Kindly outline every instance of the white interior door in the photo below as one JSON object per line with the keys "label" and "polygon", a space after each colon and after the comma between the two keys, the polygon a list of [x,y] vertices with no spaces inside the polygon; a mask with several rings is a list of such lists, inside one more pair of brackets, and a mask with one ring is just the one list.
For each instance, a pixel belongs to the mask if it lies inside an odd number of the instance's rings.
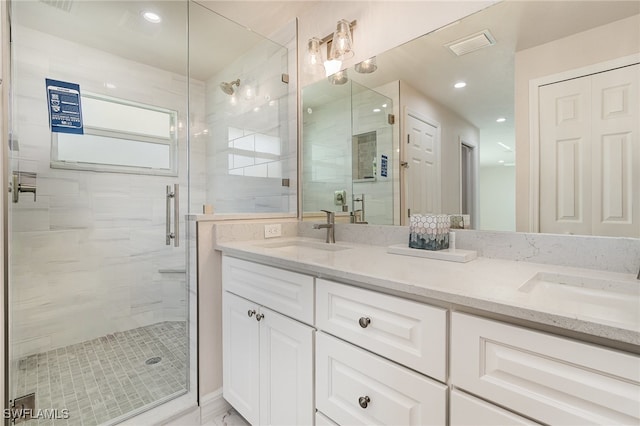
{"label": "white interior door", "polygon": [[545,86],[540,89],[540,232],[563,234],[591,234],[591,155],[590,132],[591,106],[590,77],[584,77]]}
{"label": "white interior door", "polygon": [[439,165],[440,147],[440,127],[438,123],[429,120],[407,111],[405,129],[407,140],[407,149],[405,150],[406,160],[408,164],[406,185],[407,191],[406,205],[411,214],[419,213],[423,214],[440,213],[441,208],[440,193],[440,169]]}
{"label": "white interior door", "polygon": [[592,77],[592,125],[593,193],[592,206],[594,235],[640,237],[640,154],[639,131],[640,127],[639,90],[640,65],[635,65],[597,74]]}
{"label": "white interior door", "polygon": [[625,67],[540,87],[540,232],[616,236],[640,236],[640,144],[638,140],[639,130],[639,65]]}

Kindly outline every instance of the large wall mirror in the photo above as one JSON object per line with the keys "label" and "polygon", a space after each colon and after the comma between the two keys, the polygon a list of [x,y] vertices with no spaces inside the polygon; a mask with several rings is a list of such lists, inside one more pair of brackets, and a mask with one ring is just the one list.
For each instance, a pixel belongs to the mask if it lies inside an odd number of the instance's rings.
{"label": "large wall mirror", "polygon": [[[323,79],[302,89],[303,218],[316,218],[321,209],[339,211],[343,221],[354,220],[354,212],[365,207],[364,223],[405,225],[409,213],[469,214],[474,229],[640,237],[640,140],[639,135],[640,3],[635,1],[506,1],[376,56],[376,71],[367,74],[350,67],[340,78]],[[373,156],[368,180],[355,175],[354,142],[375,130],[376,144],[362,142]],[[390,125],[389,113],[396,119]]]}

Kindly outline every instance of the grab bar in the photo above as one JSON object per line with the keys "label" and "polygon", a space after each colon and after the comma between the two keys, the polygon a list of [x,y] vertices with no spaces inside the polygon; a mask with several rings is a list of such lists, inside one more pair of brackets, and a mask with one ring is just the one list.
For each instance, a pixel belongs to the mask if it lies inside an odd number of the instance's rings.
{"label": "grab bar", "polygon": [[[174,183],[172,192],[171,185],[166,185],[166,245],[171,245],[171,240],[174,239],[174,247],[179,247],[179,185]],[[171,202],[172,198],[174,205],[174,232],[171,232]]]}

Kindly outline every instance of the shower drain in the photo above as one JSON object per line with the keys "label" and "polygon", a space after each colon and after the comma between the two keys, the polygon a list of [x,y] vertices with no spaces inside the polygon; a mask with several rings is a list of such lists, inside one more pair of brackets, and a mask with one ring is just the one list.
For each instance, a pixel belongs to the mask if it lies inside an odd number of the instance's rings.
{"label": "shower drain", "polygon": [[154,357],[147,359],[145,362],[146,365],[153,365],[158,363],[161,361],[161,357]]}

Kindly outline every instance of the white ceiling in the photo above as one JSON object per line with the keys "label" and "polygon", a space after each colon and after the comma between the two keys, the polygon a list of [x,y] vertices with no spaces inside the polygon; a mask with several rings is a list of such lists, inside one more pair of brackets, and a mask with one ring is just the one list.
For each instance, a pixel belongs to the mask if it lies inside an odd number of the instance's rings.
{"label": "white ceiling", "polygon": [[[290,21],[302,10],[312,6],[315,2],[259,1],[206,1],[192,2],[189,6],[183,1],[151,0],[124,1],[114,0],[92,1],[80,0],[19,0],[13,2],[12,24],[26,26],[55,36],[74,41],[119,56],[183,75],[187,75],[187,53],[191,57],[190,74],[194,79],[205,80],[226,65],[230,63],[264,38],[261,34],[270,34]],[[140,14],[144,11],[153,11],[163,18],[161,24],[153,24],[144,20]],[[187,18],[188,14],[190,31],[189,48],[187,52]],[[186,7],[192,7],[189,15]],[[242,25],[231,20],[238,20]]]}

